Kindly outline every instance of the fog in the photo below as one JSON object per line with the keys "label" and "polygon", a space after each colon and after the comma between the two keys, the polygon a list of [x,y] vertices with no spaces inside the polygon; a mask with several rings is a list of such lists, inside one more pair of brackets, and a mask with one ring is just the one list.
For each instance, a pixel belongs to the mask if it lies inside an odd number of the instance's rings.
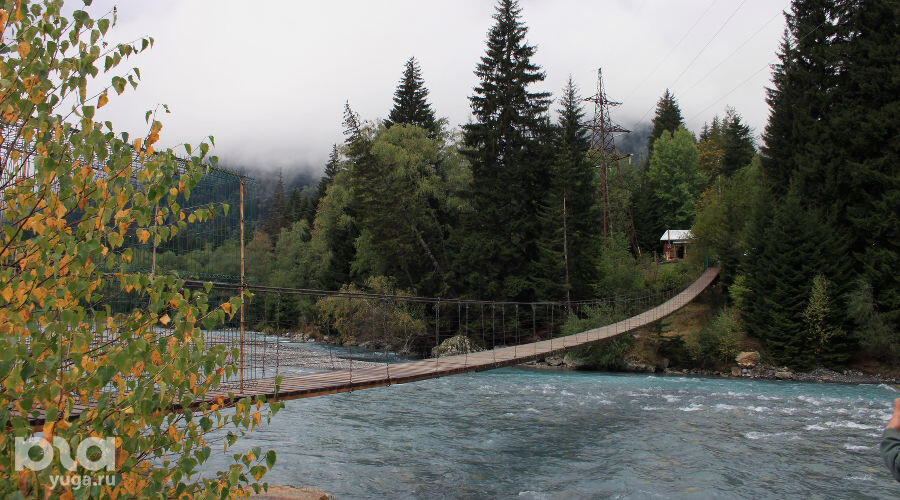
{"label": "fog", "polygon": [[[163,115],[162,145],[193,144],[210,134],[216,137],[215,153],[229,164],[269,170],[321,172],[332,144],[343,140],[342,114],[345,101],[367,121],[386,117],[406,59],[413,55],[419,59],[434,110],[456,128],[471,119],[468,98],[477,82],[473,71],[483,53],[495,3],[483,0],[425,2],[408,0],[308,2],[199,0],[188,2],[166,0],[118,4],[118,24],[111,32],[110,41],[129,41],[146,34],[155,37],[155,47],[125,63],[142,69],[140,88],[112,99],[98,116],[136,134],[145,132],[144,112],[165,102],[173,114]],[[728,1],[520,0],[529,41],[538,47],[534,60],[548,76],[535,90],[549,90],[557,97],[571,73],[585,96],[595,92],[597,68],[602,67],[608,97],[624,102],[614,110],[614,120],[628,128],[652,119],[655,103],[667,87],[675,93],[689,128],[696,132],[727,104],[736,108],[758,135],[763,129],[768,112],[764,97],[784,23],[780,12],[789,6],[788,0]],[[99,1],[88,9],[97,16],[110,9],[113,2]]]}

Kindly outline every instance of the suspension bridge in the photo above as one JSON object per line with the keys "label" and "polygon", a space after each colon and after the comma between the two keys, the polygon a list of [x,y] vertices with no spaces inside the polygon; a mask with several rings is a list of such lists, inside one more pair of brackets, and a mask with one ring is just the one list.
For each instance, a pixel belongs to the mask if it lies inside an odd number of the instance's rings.
{"label": "suspension bridge", "polygon": [[614,323],[575,334],[510,346],[498,347],[482,351],[397,363],[386,361],[382,364],[353,369],[351,356],[349,369],[282,377],[281,384],[276,384],[276,377],[261,378],[229,384],[208,393],[209,402],[219,397],[231,400],[249,397],[263,396],[270,400],[286,400],[304,398],[412,382],[515,365],[594,344],[651,324],[662,319],[690,303],[718,277],[719,268],[714,267],[706,270],[700,277],[684,290],[674,294],[662,303],[643,312]]}

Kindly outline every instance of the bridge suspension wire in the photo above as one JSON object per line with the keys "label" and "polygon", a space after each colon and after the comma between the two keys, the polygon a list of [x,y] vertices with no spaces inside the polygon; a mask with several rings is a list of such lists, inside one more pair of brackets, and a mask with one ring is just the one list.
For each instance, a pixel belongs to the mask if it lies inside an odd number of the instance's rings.
{"label": "bridge suspension wire", "polygon": [[[204,348],[225,345],[231,367],[208,396],[230,399],[257,396],[293,398],[350,391],[513,365],[596,343],[665,316],[685,302],[665,302],[676,290],[660,290],[653,293],[582,301],[576,303],[548,301],[524,303],[440,299],[426,302],[414,297],[362,294],[290,293],[252,285],[232,284],[209,288],[201,281],[182,280],[188,290],[207,290],[209,304],[222,304],[242,288],[248,292],[243,323],[237,314],[202,334]],[[491,343],[478,347],[476,338],[488,338],[484,332],[473,331],[474,322],[486,321],[472,317],[472,304],[479,304],[478,311],[491,308]],[[706,288],[719,271],[712,267],[679,295],[689,301]],[[621,316],[635,312],[621,309],[623,298],[635,304],[642,295],[650,297],[653,306],[638,319]],[[577,328],[573,335],[553,339],[556,327],[569,321],[568,328]],[[610,321],[603,318],[603,303],[618,304],[617,313]],[[102,344],[89,353],[94,358],[106,353]],[[558,318],[555,309],[575,311]],[[159,336],[171,335],[169,330],[159,329]],[[240,341],[239,331],[245,331],[244,342]],[[245,349],[240,358],[236,355],[239,348]]]}

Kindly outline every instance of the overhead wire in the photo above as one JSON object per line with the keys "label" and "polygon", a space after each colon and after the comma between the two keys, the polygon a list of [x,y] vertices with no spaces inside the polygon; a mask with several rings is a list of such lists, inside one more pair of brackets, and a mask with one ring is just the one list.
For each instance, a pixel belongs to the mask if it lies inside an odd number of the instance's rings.
{"label": "overhead wire", "polygon": [[782,15],[781,11],[776,13],[748,38],[724,58],[720,62],[701,77],[691,86],[683,91],[684,94],[692,90],[723,64],[730,59],[748,43],[766,28],[773,21]]}
{"label": "overhead wire", "polygon": [[[682,71],[675,79],[669,87],[673,87],[703,53],[727,25],[736,14],[743,6],[747,0],[743,0],[732,12],[725,20],[718,29]],[[638,121],[638,123],[643,122],[650,113],[655,108],[655,103],[653,103]]]}
{"label": "overhead wire", "polygon": [[[766,69],[770,69],[777,61],[777,59],[769,61],[766,65],[760,68],[755,71],[733,88],[709,104],[709,105],[699,112],[693,115],[689,120],[690,122],[701,115],[736,91],[748,82],[760,72]],[[803,40],[823,26],[823,25],[829,21],[827,19],[796,40],[799,42]]]}
{"label": "overhead wire", "polygon": [[627,95],[624,101],[627,101],[653,76],[690,34],[693,30],[696,27],[718,0],[712,0],[707,6],[706,8],[681,38],[669,51],[642,80],[638,85],[634,87],[631,93]]}

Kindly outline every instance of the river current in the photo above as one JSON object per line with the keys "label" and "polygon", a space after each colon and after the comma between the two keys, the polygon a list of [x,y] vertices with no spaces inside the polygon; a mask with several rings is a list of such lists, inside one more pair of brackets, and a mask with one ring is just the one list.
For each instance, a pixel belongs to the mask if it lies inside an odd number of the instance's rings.
{"label": "river current", "polygon": [[[860,386],[616,374],[511,368],[342,394],[291,401],[266,425],[241,439],[236,446],[241,450],[257,445],[277,451],[277,464],[265,478],[269,483],[320,487],[339,498],[751,498],[899,498],[900,488],[883,465],[877,448],[897,390],[887,385]],[[224,455],[214,453],[209,465],[221,467],[227,463]]]}

